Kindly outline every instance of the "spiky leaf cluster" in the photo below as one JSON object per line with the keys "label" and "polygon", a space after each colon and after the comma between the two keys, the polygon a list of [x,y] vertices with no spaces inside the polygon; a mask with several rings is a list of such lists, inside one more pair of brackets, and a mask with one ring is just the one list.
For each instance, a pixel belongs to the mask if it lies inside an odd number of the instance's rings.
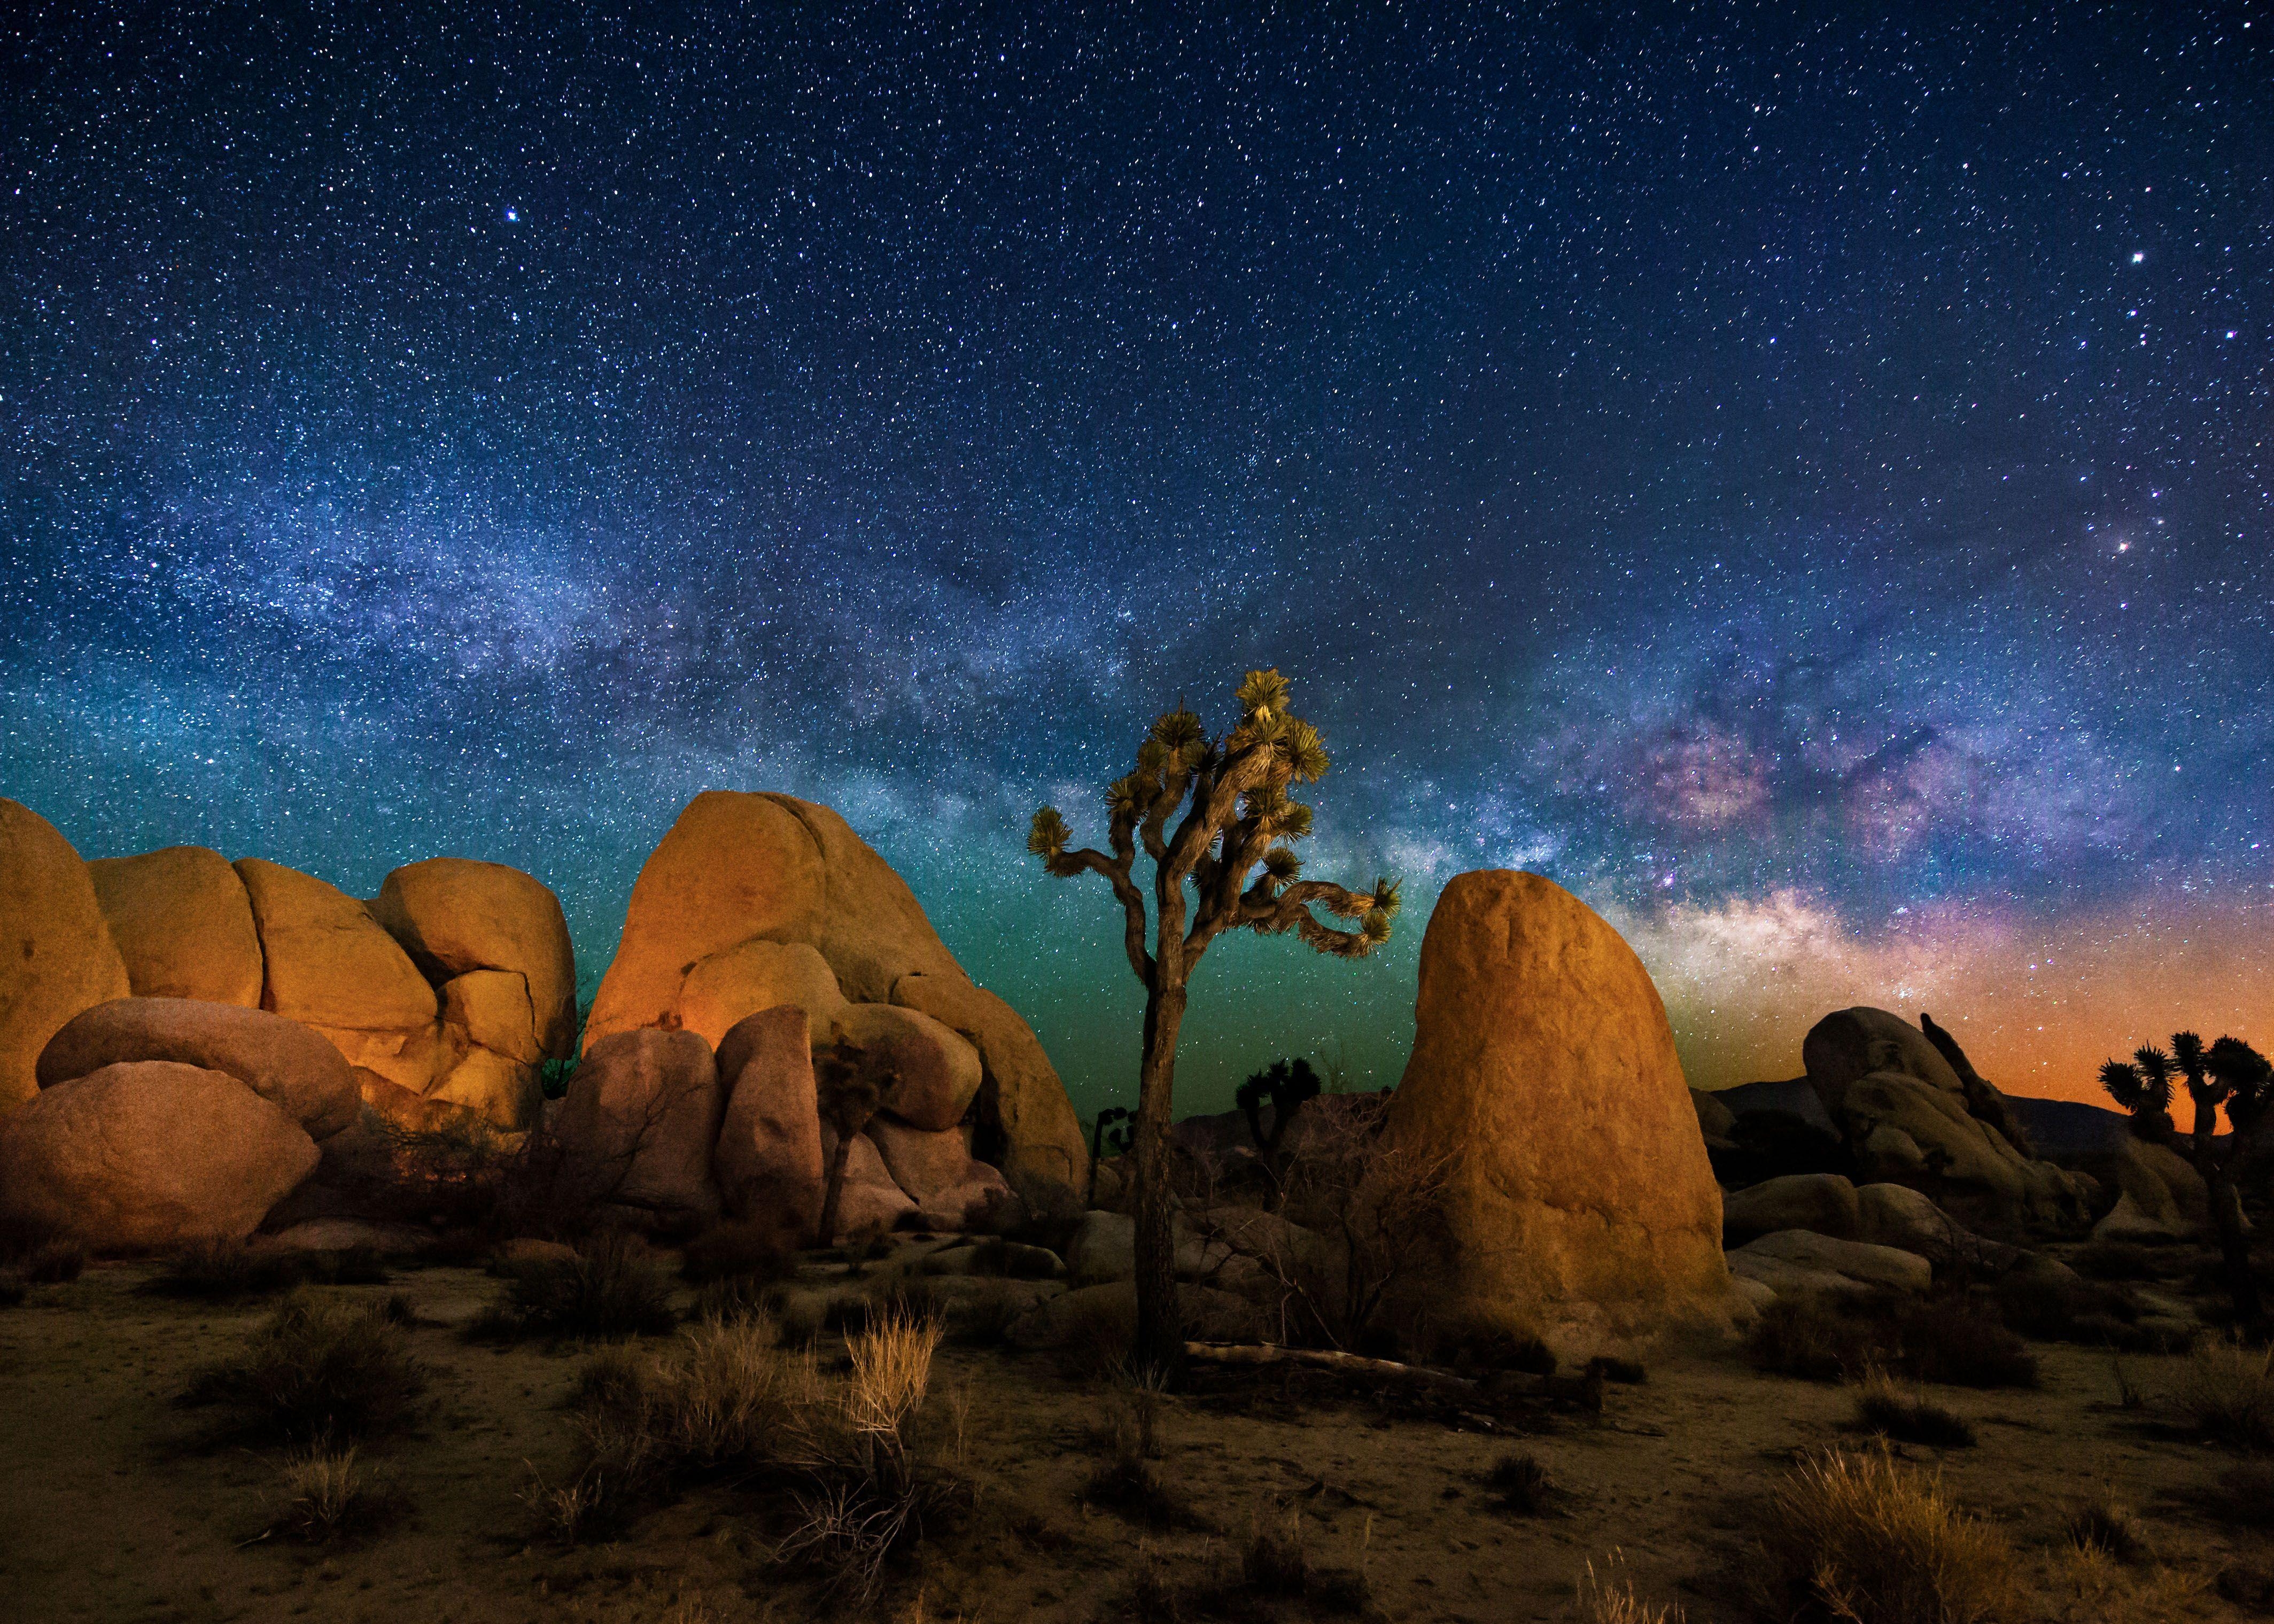
{"label": "spiky leaf cluster", "polygon": [[2106,1060],[2098,1071],[2101,1086],[2120,1107],[2136,1116],[2151,1116],[2169,1110],[2173,1097],[2175,1079],[2183,1080],[2192,1099],[2204,1107],[2225,1106],[2231,1124],[2245,1128],[2274,1104],[2274,1067],[2248,1042],[2225,1035],[2206,1048],[2198,1034],[2183,1032],[2174,1034],[2169,1053],[2150,1045],[2140,1046],[2130,1061]]}

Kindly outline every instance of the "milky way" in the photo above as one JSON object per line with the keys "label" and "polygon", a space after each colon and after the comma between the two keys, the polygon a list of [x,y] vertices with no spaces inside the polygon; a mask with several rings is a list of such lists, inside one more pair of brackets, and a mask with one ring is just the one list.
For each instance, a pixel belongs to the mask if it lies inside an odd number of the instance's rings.
{"label": "milky way", "polygon": [[1022,853],[1025,815],[1048,798],[1082,819],[1150,716],[1181,695],[1219,714],[1241,669],[1278,664],[1333,748],[1312,871],[1404,876],[1412,907],[1389,951],[1358,966],[1245,941],[1203,970],[1182,1074],[1195,1109],[1275,1053],[1324,1053],[1376,1085],[1396,1077],[1426,909],[1449,873],[1490,864],[1547,872],[1622,923],[1658,973],[1698,1080],[1791,1074],[1807,1022],[1835,1003],[1931,1004],[2009,1081],[2074,1094],[2099,1054],[2150,1029],[2274,1026],[2274,21],[2246,7],[2091,6],[1654,11],[1645,26],[1374,5],[1274,15],[1055,7],[983,19],[960,9],[489,16],[374,6],[292,24],[174,8],[46,14],[11,25],[0,163],[0,782],[94,856],[189,840],[296,863],[366,895],[393,864],[448,850],[526,866],[562,893],[589,987],[606,961],[639,859],[697,789],[776,787],[831,801],[905,871],[966,965],[1032,1016],[1088,1109],[1129,1089],[1137,1003],[1103,891],[1050,881]]}

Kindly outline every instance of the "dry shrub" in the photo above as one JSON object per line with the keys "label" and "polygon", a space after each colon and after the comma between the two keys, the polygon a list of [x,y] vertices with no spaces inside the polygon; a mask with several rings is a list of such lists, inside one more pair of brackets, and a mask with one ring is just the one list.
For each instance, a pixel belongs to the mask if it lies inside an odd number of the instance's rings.
{"label": "dry shrub", "polygon": [[2004,1323],[1965,1302],[1953,1300],[1915,1304],[1898,1311],[1894,1320],[1894,1336],[1902,1372],[1916,1380],[1981,1388],[2034,1387],[2039,1380],[2038,1360]]}
{"label": "dry shrub", "polygon": [[698,1321],[764,1317],[771,1322],[787,1295],[783,1283],[755,1274],[734,1274],[709,1280],[698,1289],[692,1317]]}
{"label": "dry shrub", "polygon": [[779,1222],[763,1220],[742,1220],[721,1223],[686,1243],[682,1250],[681,1276],[694,1283],[734,1279],[747,1280],[757,1284],[785,1279],[794,1272],[794,1249]]}
{"label": "dry shrub", "polygon": [[1848,1620],[1852,1624],[1999,1624],[2024,1616],[2012,1550],[1997,1531],[1957,1507],[1935,1479],[1901,1466],[1883,1449],[1859,1455],[1831,1450],[1804,1462],[1774,1496],[1766,1537],[1766,1601],[1782,1615]]}
{"label": "dry shrub", "polygon": [[2233,1525],[2274,1531],[2274,1464],[2254,1462],[2237,1465],[2222,1471],[2215,1484],[2195,1489],[2188,1497],[2209,1515]]}
{"label": "dry shrub", "polygon": [[669,1331],[678,1323],[670,1305],[670,1283],[644,1245],[621,1232],[606,1231],[588,1238],[570,1259],[531,1258],[507,1264],[508,1286],[499,1299],[467,1325],[467,1335],[474,1339],[508,1340],[536,1335],[555,1339],[614,1340]]}
{"label": "dry shrub", "polygon": [[359,1460],[354,1446],[335,1450],[320,1441],[287,1462],[282,1472],[283,1503],[271,1530],[307,1543],[320,1543],[373,1531],[399,1508],[395,1497]]}
{"label": "dry shrub", "polygon": [[1162,1480],[1150,1463],[1160,1453],[1157,1431],[1162,1387],[1156,1379],[1129,1380],[1109,1402],[1103,1425],[1093,1436],[1102,1459],[1084,1485],[1083,1498],[1087,1503],[1105,1507],[1127,1520],[1155,1530],[1210,1530],[1213,1526],[1180,1493]]}
{"label": "dry shrub", "polygon": [[2079,1249],[2067,1259],[2072,1269],[2091,1280],[2105,1282],[2152,1281],[2183,1270],[2187,1259],[2183,1256],[2176,1258],[2171,1249],[2122,1242],[2094,1241]]}
{"label": "dry shrub", "polygon": [[220,1407],[228,1413],[233,1432],[308,1445],[330,1438],[358,1439],[384,1434],[404,1425],[425,1384],[425,1372],[410,1356],[406,1335],[376,1306],[320,1300],[303,1289],[286,1298],[252,1334],[240,1356],[201,1372],[183,1396],[184,1404]]}
{"label": "dry shrub", "polygon": [[1677,1605],[1654,1605],[1642,1601],[1624,1568],[1623,1553],[1615,1549],[1599,1568],[1592,1558],[1586,1564],[1578,1588],[1578,1598],[1591,1624],[1684,1624],[1684,1611]]}
{"label": "dry shrub", "polygon": [[2176,1341],[2174,1333],[2140,1325],[2141,1307],[2120,1286],[2046,1271],[2021,1269],[1998,1282],[1994,1296],[2006,1325],[2014,1332],[2042,1340],[2112,1347],[2124,1351],[2165,1352],[2182,1350],[2185,1342]]}
{"label": "dry shrub", "polygon": [[1559,1492],[1539,1458],[1528,1452],[1513,1452],[1502,1455],[1486,1477],[1486,1485],[1493,1493],[1500,1507],[1518,1515],[1532,1516],[1544,1515],[1551,1509]]}
{"label": "dry shrub", "polygon": [[279,1250],[250,1248],[239,1240],[207,1239],[180,1246],[167,1256],[160,1271],[139,1288],[147,1294],[195,1300],[221,1300],[275,1294],[291,1289],[305,1282],[305,1272],[300,1254]]}
{"label": "dry shrub", "polygon": [[22,1282],[11,1276],[0,1275],[0,1308],[11,1308],[19,1305],[24,1301],[27,1289]]}
{"label": "dry shrub", "polygon": [[2258,1453],[2274,1451],[2274,1349],[2253,1350],[2234,1339],[2222,1339],[2200,1345],[2188,1361],[2174,1398],[2203,1437]]}
{"label": "dry shrub", "polygon": [[1747,1354],[1757,1367],[1770,1372],[1818,1381],[1836,1381],[1861,1372],[1887,1351],[1875,1343],[1867,1322],[1806,1297],[1778,1297],[1761,1312],[1747,1337]]}
{"label": "dry shrub", "polygon": [[1883,1372],[1871,1371],[1859,1386],[1855,1399],[1855,1424],[1860,1428],[1895,1441],[1940,1447],[1969,1447],[1977,1441],[1974,1432],[1968,1421],[1895,1381]]}

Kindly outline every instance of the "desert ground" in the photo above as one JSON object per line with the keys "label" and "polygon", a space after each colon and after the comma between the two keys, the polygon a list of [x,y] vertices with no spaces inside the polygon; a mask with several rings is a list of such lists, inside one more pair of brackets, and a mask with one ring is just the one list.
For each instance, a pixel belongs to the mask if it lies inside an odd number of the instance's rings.
{"label": "desert ground", "polygon": [[[211,1412],[179,1402],[200,1370],[233,1355],[277,1307],[272,1295],[189,1301],[151,1293],[162,1264],[98,1265],[0,1311],[0,1382],[10,1397],[0,1465],[0,1589],[11,1618],[174,1620],[711,1620],[846,1617],[954,1620],[1358,1617],[1475,1622],[1669,1617],[1716,1620],[1783,1616],[1758,1584],[1777,1492],[1810,1453],[1833,1445],[1867,1454],[1852,1385],[1765,1373],[1739,1345],[1670,1350],[1602,1387],[1601,1403],[1495,1410],[1403,1400],[1374,1383],[1310,1369],[1197,1370],[1190,1389],[1155,1398],[1049,1353],[1021,1353],[954,1320],[935,1358],[917,1427],[922,1454],[960,1488],[956,1507],[891,1564],[880,1594],[855,1598],[781,1558],[780,1503],[729,1474],[652,1492],[606,1529],[568,1543],[530,1492],[573,1472],[580,1444],[572,1399],[593,1363],[666,1354],[688,1332],[662,1330],[608,1351],[577,1339],[475,1342],[463,1334],[503,1289],[482,1267],[390,1263],[384,1281],[297,1287],[303,1300],[388,1304],[427,1381],[402,1428],[361,1446],[365,1502],[326,1539],[293,1533],[284,1475],[297,1451],[219,1432]],[[1918,1389],[1973,1428],[1971,1447],[1892,1447],[2010,1546],[2026,1616],[2054,1620],[2244,1618],[2270,1589],[2268,1477],[2228,1440],[2202,1438],[2185,1402],[2190,1357],[2035,1342],[2037,1387]],[[1133,1402],[1155,1408],[1153,1472],[1168,1510],[1145,1513],[1096,1489],[1102,1467],[1130,1438]],[[807,1256],[786,1299],[890,1290],[929,1247],[904,1240],[896,1255],[850,1265]],[[2070,1530],[2078,1512],[2114,1499],[2137,1548],[2080,1547]],[[1300,1548],[1305,1583],[1243,1582],[1259,1534]],[[1511,1453],[1533,1456],[1550,1486],[1528,1510],[1509,1505],[1491,1478]],[[847,1340],[806,1321],[822,1380],[838,1380]],[[692,1315],[696,1289],[674,1282],[674,1310]]]}

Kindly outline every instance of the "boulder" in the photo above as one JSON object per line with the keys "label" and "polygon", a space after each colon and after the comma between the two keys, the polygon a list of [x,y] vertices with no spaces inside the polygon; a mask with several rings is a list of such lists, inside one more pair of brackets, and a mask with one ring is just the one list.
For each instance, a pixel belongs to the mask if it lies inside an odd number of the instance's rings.
{"label": "boulder", "polygon": [[1798,1295],[1864,1296],[1893,1292],[1924,1293],[1932,1286],[1932,1269],[1926,1259],[1899,1249],[1792,1229],[1766,1235],[1728,1253],[1728,1267],[1734,1274],[1766,1284],[1781,1297]]}
{"label": "boulder", "polygon": [[1856,1191],[1861,1225],[1855,1238],[1924,1256],[1939,1269],[1954,1265],[1978,1275],[2002,1276],[2030,1255],[2021,1248],[1982,1237],[1958,1222],[1922,1192],[1903,1184],[1879,1183],[1863,1185]]}
{"label": "boulder", "polygon": [[[1124,1281],[1085,1286],[1047,1297],[1010,1325],[1005,1335],[1011,1345],[1033,1351],[1065,1348],[1081,1336],[1093,1335],[1100,1324],[1125,1326],[1133,1336],[1136,1306],[1133,1282]],[[1179,1312],[1186,1336],[1206,1342],[1252,1342],[1262,1340],[1268,1331],[1262,1316],[1253,1304],[1231,1293],[1180,1282],[1177,1289]]]}
{"label": "boulder", "polygon": [[1859,1183],[1899,1182],[1919,1187],[1970,1227],[2010,1231],[2027,1222],[2064,1226],[2082,1216],[2088,1190],[2080,1177],[2052,1163],[2028,1160],[2000,1133],[1969,1113],[1963,1094],[1903,1071],[1880,1071],[1848,1080],[1838,1093],[1838,1116],[1856,1152]]}
{"label": "boulder", "polygon": [[1849,1085],[1873,1072],[1909,1076],[1964,1101],[1964,1091],[1957,1073],[1941,1052],[1919,1029],[1893,1012],[1863,1006],[1832,1012],[1814,1026],[1803,1039],[1803,1057],[1807,1078],[1835,1124],[1842,1118],[1841,1100]]}
{"label": "boulder", "polygon": [[[486,1048],[467,1049],[421,1102],[427,1107],[456,1108],[478,1117],[491,1127],[508,1133],[525,1132],[538,1125],[544,1102],[540,1079],[535,1067]],[[421,1119],[440,1127],[449,1120],[428,1113],[419,1113]]]}
{"label": "boulder", "polygon": [[975,1164],[963,1130],[953,1127],[944,1130],[920,1129],[881,1114],[871,1119],[865,1132],[876,1146],[892,1181],[921,1205],[930,1197],[969,1181]]}
{"label": "boulder", "polygon": [[403,1255],[418,1252],[433,1241],[432,1232],[412,1224],[345,1217],[308,1219],[259,1238],[261,1246],[277,1251],[336,1252],[364,1250],[388,1255]]}
{"label": "boulder", "polygon": [[918,1201],[918,1217],[923,1228],[936,1231],[955,1233],[1008,1234],[1021,1227],[1027,1217],[1025,1207],[996,1167],[975,1161],[968,1163],[968,1176],[956,1184],[933,1192]]}
{"label": "boulder", "polygon": [[[963,978],[903,880],[831,809],[785,795],[709,791],[690,801],[650,856],[635,883],[617,954],[602,981],[586,1027],[586,1043],[635,1026],[685,1024],[680,1003],[690,968],[751,940],[805,944],[818,950],[847,997],[884,1004],[899,976],[917,973]],[[732,980],[725,966],[698,984],[698,995],[711,996],[715,981]]]}
{"label": "boulder", "polygon": [[1392,1140],[1451,1159],[1447,1207],[1450,1252],[1430,1267],[1420,1297],[1442,1324],[1541,1335],[1572,1346],[1689,1326],[1726,1327],[1735,1310],[1721,1248],[1721,1202],[1662,1004],[1645,969],[1617,932],[1577,898],[1542,876],[1508,870],[1459,874],[1441,892],[1421,947],[1414,1049],[1388,1116]]}
{"label": "boulder", "polygon": [[1723,1229],[1725,1245],[1736,1246],[1776,1230],[1799,1229],[1841,1238],[1857,1238],[1861,1232],[1862,1220],[1856,1187],[1847,1179],[1833,1174],[1781,1176],[1724,1197]]}
{"label": "boulder", "polygon": [[116,1064],[45,1090],[0,1124],[0,1214],[21,1223],[70,1233],[100,1251],[142,1250],[207,1238],[240,1239],[252,1232],[267,1211],[316,1168],[318,1147],[286,1112],[224,1072],[169,1061]]}
{"label": "boulder", "polygon": [[263,984],[262,954],[245,887],[222,853],[204,847],[179,846],[132,856],[90,861],[87,867],[102,911],[122,955],[135,996],[189,999],[258,1008]]}
{"label": "boulder", "polygon": [[2147,1141],[2127,1133],[2117,1147],[2108,1168],[2119,1192],[2116,1206],[2096,1224],[2092,1232],[2096,1240],[2152,1244],[2196,1239],[2204,1234],[2209,1223],[2209,1193],[2204,1179],[2184,1156],[2165,1145]]}
{"label": "boulder", "polygon": [[170,1061],[226,1073],[285,1111],[312,1139],[323,1139],[353,1124],[362,1104],[352,1071],[336,1048],[312,1030],[276,1014],[237,1005],[172,997],[132,997],[111,1001],[80,1012],[57,1032],[40,1055],[36,1074],[41,1088],[49,1088],[117,1063]]}
{"label": "boulder", "polygon": [[825,1165],[806,1011],[793,1004],[748,1015],[727,1034],[720,1049],[722,1086],[727,1090],[727,1106],[712,1162],[727,1209],[739,1218],[777,1217],[802,1238],[815,1231],[821,1208]]}
{"label": "boulder", "polygon": [[36,1095],[35,1062],[55,1033],[81,1011],[131,994],[127,969],[104,921],[87,867],[66,839],[46,821],[12,800],[0,799],[0,1117]]}
{"label": "boulder", "polygon": [[[864,1133],[855,1136],[848,1149],[840,1198],[836,1235],[819,1237],[826,1244],[846,1237],[889,1231],[916,1212],[916,1205],[892,1179],[873,1141]],[[836,1146],[836,1136],[825,1123],[821,1130],[825,1174]]]}
{"label": "boulder", "polygon": [[262,859],[242,859],[235,866],[246,888],[261,944],[266,971],[260,1007],[312,1026],[339,1048],[351,1065],[364,1067],[416,1094],[425,1094],[435,1079],[441,1048],[436,995],[403,947],[376,921],[364,904],[318,878]]}
{"label": "boulder", "polygon": [[711,1164],[725,1106],[712,1049],[695,1034],[643,1029],[617,1034],[587,1049],[552,1127],[576,1183],[592,1202],[608,1203],[662,1216],[716,1215],[722,1206]]}
{"label": "boulder", "polygon": [[779,943],[754,938],[697,962],[689,970],[679,993],[676,1012],[681,1026],[718,1045],[744,1017],[784,1005],[795,1005],[806,1015],[809,1032],[826,1034],[847,1004],[832,972],[817,950],[805,943]]}
{"label": "boulder", "polygon": [[1702,1137],[1710,1146],[1724,1146],[1731,1143],[1730,1135],[1736,1124],[1736,1114],[1712,1094],[1692,1088],[1690,1092],[1691,1102],[1698,1116]]}
{"label": "boulder", "polygon": [[1135,1220],[1132,1216],[1110,1212],[1091,1211],[1085,1214],[1066,1248],[1065,1257],[1070,1280],[1077,1288],[1118,1281],[1133,1281]]}
{"label": "boulder", "polygon": [[536,1054],[516,1056],[535,1064],[546,1057],[568,1057],[576,1041],[575,966],[570,938],[558,898],[539,880],[504,864],[456,857],[439,857],[398,868],[387,876],[370,908],[378,923],[403,947],[427,981],[444,984],[476,972],[506,973],[520,978],[533,1024]]}
{"label": "boulder", "polygon": [[983,1079],[975,1101],[975,1149],[1000,1168],[1012,1188],[1036,1210],[1080,1211],[1088,1196],[1088,1146],[1060,1079],[1035,1033],[1007,1002],[958,976],[905,975],[893,984],[891,1002],[935,1019],[972,1044],[980,1057]]}
{"label": "boulder", "polygon": [[937,1131],[957,1127],[977,1094],[982,1081],[982,1066],[976,1049],[946,1026],[915,1010],[878,1004],[857,1004],[846,1006],[832,1026],[831,1038],[851,1043],[864,1051],[868,1070],[879,1080],[883,1109],[913,1126]]}
{"label": "boulder", "polygon": [[444,1035],[464,1048],[479,1047],[533,1068],[547,1057],[524,976],[514,972],[483,970],[466,973],[444,982],[439,989]]}

